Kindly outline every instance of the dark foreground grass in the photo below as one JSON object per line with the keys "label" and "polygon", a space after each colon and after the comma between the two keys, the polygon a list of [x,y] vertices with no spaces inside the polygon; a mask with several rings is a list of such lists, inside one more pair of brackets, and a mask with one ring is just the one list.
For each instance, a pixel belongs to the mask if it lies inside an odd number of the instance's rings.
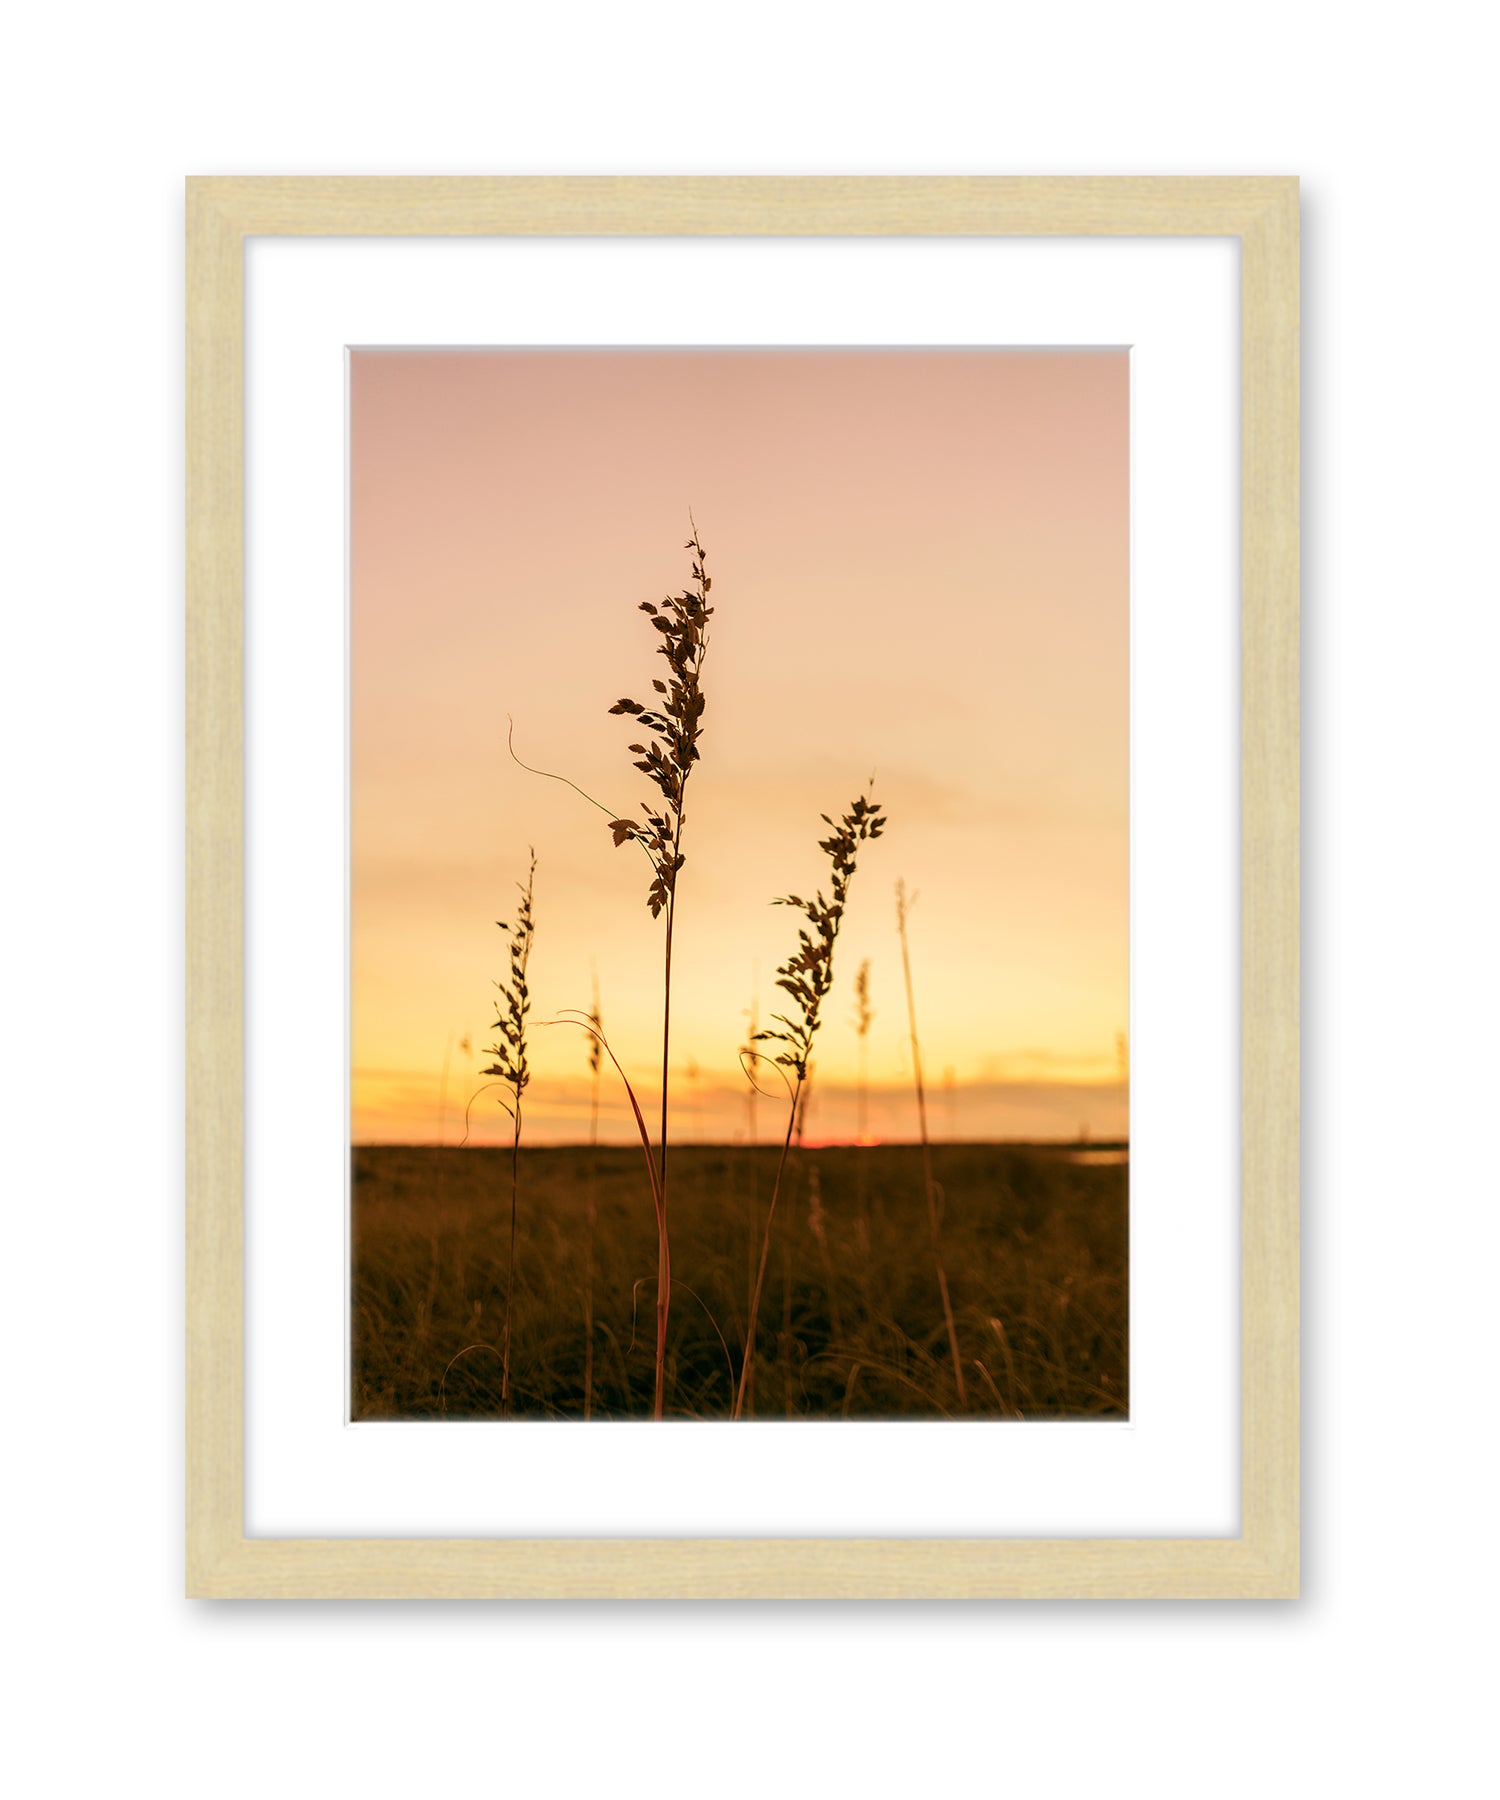
{"label": "dark foreground grass", "polygon": [[[937,1146],[932,1151],[955,1326],[967,1380],[966,1415],[1038,1419],[1124,1417],[1127,1412],[1127,1167],[1012,1146]],[[783,1184],[761,1308],[749,1417],[783,1419],[954,1417],[957,1410],[948,1338],[932,1263],[920,1145],[796,1151]],[[353,1151],[353,1416],[360,1420],[500,1417],[510,1180],[509,1150],[367,1147]],[[591,1187],[596,1199],[592,1407],[594,1419],[650,1418],[653,1404],[657,1234],[638,1149],[523,1149],[511,1333],[511,1417],[582,1420],[584,1410],[587,1222]],[[674,1147],[672,1302],[665,1374],[667,1418],[728,1419],[742,1362],[745,1325],[777,1149]]]}

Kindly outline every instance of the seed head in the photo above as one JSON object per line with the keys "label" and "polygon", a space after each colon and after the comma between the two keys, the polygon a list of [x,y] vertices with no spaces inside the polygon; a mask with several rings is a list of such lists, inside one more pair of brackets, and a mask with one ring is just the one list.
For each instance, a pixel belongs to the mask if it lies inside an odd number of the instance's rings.
{"label": "seed head", "polygon": [[643,601],[640,606],[661,638],[656,650],[669,663],[669,677],[651,682],[656,698],[649,707],[631,698],[621,698],[608,711],[635,719],[647,735],[645,741],[630,744],[635,768],[649,777],[664,804],[642,803],[643,821],[619,817],[608,822],[616,847],[633,840],[645,847],[654,872],[646,903],[656,918],[674,897],[677,876],[685,860],[678,848],[682,831],[684,790],[693,765],[698,759],[705,701],[699,682],[708,640],[707,627],[714,610],[707,600],[713,583],[706,573],[706,556],[695,529],[685,548],[692,552],[692,584],[659,604]]}
{"label": "seed head", "polygon": [[799,1082],[804,1081],[823,1002],[832,985],[833,949],[845,908],[859,843],[880,837],[888,819],[866,794],[856,799],[837,825],[828,815],[822,815],[831,832],[818,846],[829,856],[832,867],[831,899],[820,890],[810,900],[791,894],[773,903],[795,907],[806,916],[807,926],[799,931],[797,951],[779,969],[776,985],[790,994],[801,1016],[772,1015],[782,1029],[759,1032],[758,1038],[781,1042],[787,1047],[776,1055],[775,1062],[792,1071]]}
{"label": "seed head", "polygon": [[530,853],[530,865],[526,885],[517,884],[521,897],[513,927],[502,921],[495,922],[502,931],[510,931],[508,980],[494,983],[497,991],[496,1017],[492,1027],[499,1039],[487,1048],[495,1060],[482,1072],[499,1078],[513,1088],[517,1106],[529,1079],[525,1027],[530,1005],[526,971],[534,933],[533,894],[537,858],[533,849]]}

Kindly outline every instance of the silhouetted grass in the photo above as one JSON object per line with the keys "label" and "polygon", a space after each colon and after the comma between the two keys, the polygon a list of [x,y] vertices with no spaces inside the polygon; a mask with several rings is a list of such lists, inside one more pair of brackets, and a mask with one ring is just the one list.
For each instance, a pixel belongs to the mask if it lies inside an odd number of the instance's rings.
{"label": "silhouetted grass", "polygon": [[[831,860],[831,899],[818,889],[810,900],[794,894],[773,902],[802,912],[808,924],[799,930],[797,949],[778,970],[776,986],[788,995],[797,1015],[773,1014],[778,1029],[759,1030],[754,1039],[782,1046],[769,1059],[784,1072],[790,1089],[787,1127],[775,1176],[745,1334],[741,1373],[732,1416],[742,1418],[757,1351],[758,1314],[775,1213],[801,1101],[805,1109],[809,1062],[821,1018],[821,1007],[832,986],[834,951],[861,843],[879,838],[887,821],[867,795],[857,797],[837,825],[828,814],[821,815],[831,834],[818,845]],[[826,1257],[826,1241],[820,1237],[819,1246]]]}
{"label": "silhouetted grass", "polygon": [[[943,1236],[957,1340],[971,1376],[966,1417],[1117,1418],[1127,1414],[1127,1167],[1073,1163],[1060,1153],[1007,1146],[931,1145],[932,1171],[945,1197]],[[934,1305],[922,1148],[916,1145],[808,1150],[795,1155],[784,1180],[805,1199],[777,1228],[790,1243],[787,1329],[758,1365],[761,1416],[826,1419],[952,1417],[955,1396],[946,1323]],[[353,1151],[353,1406],[356,1419],[498,1418],[502,1413],[500,1356],[477,1351],[448,1366],[465,1346],[497,1339],[508,1244],[492,1200],[510,1150],[368,1147]],[[521,1148],[523,1193],[512,1302],[510,1416],[583,1420],[587,1389],[594,1421],[653,1416],[655,1221],[640,1205],[638,1150]],[[767,1185],[780,1149],[678,1147],[679,1195],[674,1232],[674,1302],[663,1370],[668,1414],[693,1420],[730,1418],[738,1375],[726,1348],[745,1341],[746,1197],[752,1177]],[[593,1370],[577,1324],[591,1186],[595,1194]]]}
{"label": "silhouetted grass", "polygon": [[923,1158],[923,1179],[932,1255],[949,1343],[957,1399],[960,1410],[967,1406],[966,1387],[941,1245],[939,1209],[939,1187],[933,1173],[920,1042],[917,1026],[907,927],[910,908],[916,896],[907,896],[904,881],[896,883],[896,911],[909,1023],[909,1041],[918,1112],[920,1140]]}
{"label": "silhouetted grass", "polygon": [[510,1220],[502,1334],[502,1410],[508,1413],[519,1178],[519,1157],[523,1120],[523,1096],[530,1079],[526,1038],[526,1022],[530,1007],[527,973],[534,932],[533,895],[537,860],[533,849],[526,884],[517,886],[521,896],[514,927],[497,920],[498,929],[510,932],[508,980],[497,983],[496,1017],[492,1027],[498,1038],[488,1049],[495,1061],[482,1072],[498,1079],[490,1086],[508,1086],[512,1100],[499,1102],[511,1117],[513,1126],[510,1180]]}

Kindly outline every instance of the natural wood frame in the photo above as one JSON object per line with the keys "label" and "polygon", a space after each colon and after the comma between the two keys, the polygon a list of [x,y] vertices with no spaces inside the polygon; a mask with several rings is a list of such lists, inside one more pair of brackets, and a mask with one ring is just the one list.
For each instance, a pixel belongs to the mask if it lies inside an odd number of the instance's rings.
{"label": "natural wood frame", "polygon": [[[187,1591],[193,1597],[1293,1598],[1299,1591],[1299,387],[1298,183],[1293,178],[195,178],[187,183]],[[1023,235],[1238,236],[1241,248],[1242,409],[1242,1534],[1234,1539],[247,1539],[243,1529],[243,250],[246,237],[299,235]]]}

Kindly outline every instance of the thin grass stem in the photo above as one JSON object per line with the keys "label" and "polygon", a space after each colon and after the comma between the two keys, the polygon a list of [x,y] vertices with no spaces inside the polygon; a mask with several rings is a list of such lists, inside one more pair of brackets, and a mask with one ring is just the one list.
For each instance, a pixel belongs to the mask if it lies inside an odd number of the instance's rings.
{"label": "thin grass stem", "polygon": [[[788,1120],[762,1239],[758,1270],[747,1323],[744,1359],[732,1418],[743,1417],[747,1385],[755,1361],[758,1316],[774,1218],[792,1140],[802,1114],[814,1042],[821,1017],[822,1004],[833,984],[833,953],[855,867],[858,845],[881,836],[887,821],[867,793],[857,798],[837,825],[829,815],[821,815],[831,831],[818,845],[831,860],[831,899],[818,890],[810,900],[793,894],[775,902],[793,907],[807,918],[795,952],[778,970],[777,986],[789,996],[799,1015],[773,1014],[775,1028],[756,1033],[758,1039],[782,1044],[774,1060],[789,1088]],[[789,1353],[790,1323],[790,1262],[785,1263],[782,1346]],[[791,1407],[790,1360],[787,1354],[785,1394],[789,1417]]]}
{"label": "thin grass stem", "polygon": [[924,1184],[929,1224],[929,1233],[951,1356],[956,1391],[960,1408],[967,1406],[966,1389],[946,1274],[941,1252],[935,1180],[933,1176],[920,1045],[917,1028],[907,928],[908,912],[916,896],[907,897],[904,881],[896,883],[896,906],[909,1020],[910,1042],[918,1110]]}

